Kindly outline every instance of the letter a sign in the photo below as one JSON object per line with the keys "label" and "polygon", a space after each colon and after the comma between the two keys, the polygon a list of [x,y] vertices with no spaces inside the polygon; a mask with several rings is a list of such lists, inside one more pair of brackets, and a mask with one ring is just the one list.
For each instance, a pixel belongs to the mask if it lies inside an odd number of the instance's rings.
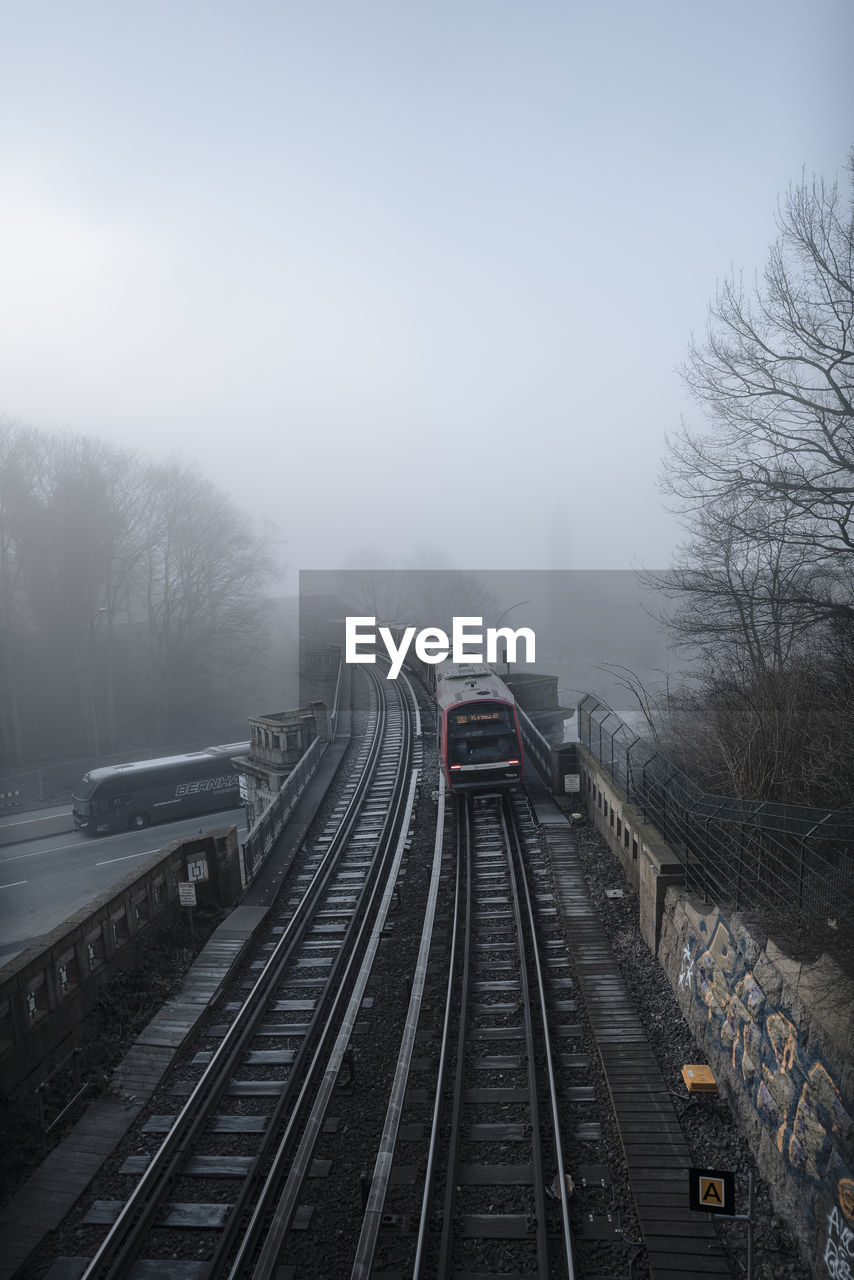
{"label": "letter a sign", "polygon": [[731,1171],[725,1171],[691,1168],[689,1172],[689,1209],[698,1211],[730,1215],[735,1215],[735,1174]]}

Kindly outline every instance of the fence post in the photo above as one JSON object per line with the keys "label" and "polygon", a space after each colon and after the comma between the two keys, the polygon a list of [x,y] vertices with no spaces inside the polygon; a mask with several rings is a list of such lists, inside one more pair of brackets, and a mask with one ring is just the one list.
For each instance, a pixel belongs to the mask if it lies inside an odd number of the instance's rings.
{"label": "fence post", "polygon": [[[849,810],[820,810],[810,806],[773,805],[766,801],[747,801],[708,794],[658,752],[649,754],[650,742],[636,734],[627,746],[628,729],[613,710],[590,694],[579,702],[579,739],[607,773],[604,745],[604,723],[615,718],[620,736],[619,749],[610,732],[610,772],[616,783],[616,755],[622,752],[625,763],[625,792],[644,820],[657,826],[664,840],[683,845],[686,882],[706,902],[725,901],[737,910],[774,905],[806,914],[815,919],[851,911],[853,874],[848,860],[840,864],[837,849],[851,845],[854,832]],[[598,751],[592,746],[591,706],[598,718]],[[636,745],[642,748],[639,780],[631,753]],[[650,776],[647,766],[661,761]]]}

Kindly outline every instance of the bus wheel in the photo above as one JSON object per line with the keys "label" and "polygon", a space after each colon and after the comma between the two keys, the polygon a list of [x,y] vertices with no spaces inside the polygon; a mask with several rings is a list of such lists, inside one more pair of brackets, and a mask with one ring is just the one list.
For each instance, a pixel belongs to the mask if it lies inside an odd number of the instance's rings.
{"label": "bus wheel", "polygon": [[137,829],[142,829],[148,826],[149,822],[148,815],[143,813],[132,814],[129,820],[129,827]]}

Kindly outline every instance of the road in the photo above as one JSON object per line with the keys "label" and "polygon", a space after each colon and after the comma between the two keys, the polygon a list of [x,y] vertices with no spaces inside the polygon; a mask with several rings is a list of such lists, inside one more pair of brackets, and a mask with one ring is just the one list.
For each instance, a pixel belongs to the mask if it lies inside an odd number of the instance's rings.
{"label": "road", "polygon": [[[5,817],[2,821],[2,834],[7,841],[20,835],[30,837],[15,843],[0,843],[0,966],[4,965],[132,871],[135,866],[173,840],[205,830],[232,825],[245,833],[245,810],[238,808],[144,829],[95,838],[71,830],[70,809],[59,809]],[[67,826],[57,834],[39,834]]]}

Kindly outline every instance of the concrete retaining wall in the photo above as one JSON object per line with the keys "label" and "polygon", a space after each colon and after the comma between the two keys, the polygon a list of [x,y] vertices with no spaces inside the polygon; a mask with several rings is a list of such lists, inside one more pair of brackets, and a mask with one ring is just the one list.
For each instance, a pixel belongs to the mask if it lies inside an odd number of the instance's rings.
{"label": "concrete retaining wall", "polygon": [[240,893],[237,833],[231,826],[167,845],[138,868],[0,970],[0,1089],[12,1092],[34,1089],[56,1061],[76,1047],[103,984],[120,968],[135,962],[146,937],[174,919],[178,906],[178,882],[196,881],[198,903],[211,901],[230,906]]}
{"label": "concrete retaining wall", "polygon": [[657,953],[664,913],[666,893],[670,886],[681,886],[684,882],[684,872],[679,858],[637,809],[627,801],[625,794],[584,746],[578,745],[582,792],[588,814],[620,862],[628,880],[639,896],[640,928],[653,953]]}

